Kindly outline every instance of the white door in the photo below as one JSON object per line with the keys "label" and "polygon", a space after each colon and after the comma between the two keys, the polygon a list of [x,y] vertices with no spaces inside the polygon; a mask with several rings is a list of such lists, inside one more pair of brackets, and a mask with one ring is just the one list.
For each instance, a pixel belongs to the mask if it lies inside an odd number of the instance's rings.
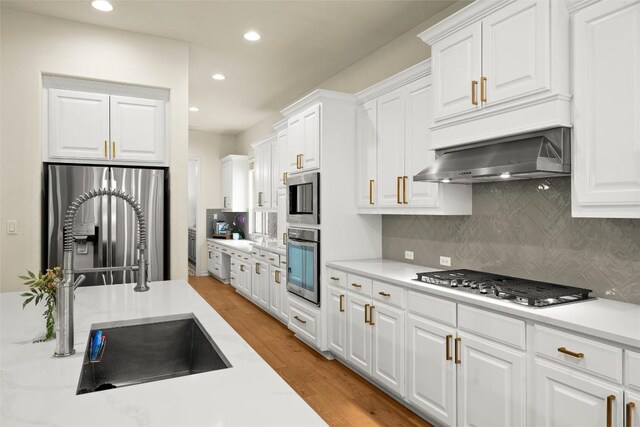
{"label": "white door", "polygon": [[404,150],[405,132],[403,91],[399,89],[378,98],[377,109],[378,118],[377,122],[378,142],[377,176],[378,182],[376,186],[378,207],[398,207],[403,205],[402,190],[404,171]]}
{"label": "white door", "polygon": [[232,194],[233,196],[232,187],[232,182],[233,176],[232,163],[231,159],[221,163],[221,181],[222,199],[222,203],[223,209],[229,208],[233,205]]}
{"label": "white door", "polygon": [[550,88],[550,65],[551,55],[549,17],[550,19],[550,0],[520,0],[510,4],[487,16],[482,22],[482,74],[485,79],[481,84],[481,93],[483,84],[485,96],[480,100],[486,99],[486,106]]}
{"label": "white door", "polygon": [[165,162],[165,105],[164,101],[118,96],[111,96],[111,158],[113,162],[159,163]]}
{"label": "white door", "polygon": [[212,249],[208,249],[207,268],[208,271],[213,274],[214,272],[214,258],[213,251]]}
{"label": "white door", "polygon": [[456,413],[456,371],[453,356],[453,348],[455,331],[412,314],[407,314],[407,372],[406,376],[407,384],[407,400],[431,415],[446,425],[455,427]]}
{"label": "white door", "polygon": [[304,147],[304,124],[302,118],[302,114],[295,116],[288,120],[287,135],[287,146],[288,158],[287,162],[289,174],[294,174],[301,171],[299,157],[303,153]]}
{"label": "white door", "polygon": [[628,426],[636,427],[640,426],[640,393],[628,391],[625,391],[625,405],[624,409],[625,425]]}
{"label": "white door", "polygon": [[434,122],[453,116],[476,110],[481,108],[480,97],[480,81],[482,70],[482,22],[477,22],[439,41],[432,46],[433,70],[433,94]]}
{"label": "white door", "polygon": [[286,245],[286,240],[287,224],[286,219],[287,205],[286,188],[280,188],[277,192],[277,238],[282,245]]}
{"label": "white door", "polygon": [[320,123],[321,105],[318,104],[305,111],[302,115],[304,134],[303,142],[304,140],[301,161],[302,168],[306,171],[320,168]]}
{"label": "white door", "polygon": [[254,166],[254,207],[265,209],[271,207],[271,146],[268,142],[260,145],[255,148],[254,155],[255,159]]}
{"label": "white door", "polygon": [[360,208],[375,208],[377,205],[376,198],[377,200],[377,184],[376,180],[377,176],[377,132],[376,128],[377,116],[377,100],[372,100],[365,103],[357,109],[356,114],[356,164],[357,206]]}
{"label": "white door", "polygon": [[277,155],[271,155],[275,158],[277,158],[277,167],[274,173],[277,173],[278,185],[279,188],[283,188],[286,184],[285,179],[285,173],[287,173],[289,165],[288,164],[289,155],[287,142],[288,138],[288,132],[286,129],[281,131],[277,134]]}
{"label": "white door", "polygon": [[282,291],[281,293],[283,271],[279,269],[271,266],[269,270],[269,294],[268,303],[269,311],[276,317],[280,317],[281,311],[282,297],[281,299]]}
{"label": "white door", "polygon": [[[621,389],[595,379],[565,369],[559,368],[538,360],[535,364],[534,369],[535,390],[533,410],[533,425],[540,426],[576,426],[585,427],[618,426],[622,425],[623,394]],[[611,416],[611,423],[606,422]]]}
{"label": "white door", "polygon": [[251,269],[252,264],[246,263],[240,263],[239,284],[239,289],[246,297],[251,297],[252,289],[252,267]]}
{"label": "white door", "polygon": [[347,360],[354,366],[365,373],[371,375],[371,353],[372,327],[368,322],[371,300],[363,298],[347,292]]}
{"label": "white door", "polygon": [[636,1],[603,1],[588,7],[575,15],[573,26],[573,54],[574,120],[572,179],[573,183],[573,197],[572,211],[574,217],[611,217],[640,218],[640,2]]}
{"label": "white door", "polygon": [[[513,349],[466,334],[459,333],[459,362],[457,372],[457,426],[469,426],[514,427],[526,425],[526,357],[524,352]],[[558,424],[545,424],[554,426]]]}
{"label": "white door", "polygon": [[329,350],[335,355],[343,359],[346,354],[346,316],[346,290],[329,286],[328,317],[328,342]]}
{"label": "white door", "polygon": [[268,264],[264,263],[260,263],[260,273],[259,275],[261,283],[260,285],[262,289],[258,303],[266,310],[268,310],[269,304],[269,289],[268,291],[269,283],[269,268]]}
{"label": "white door", "polygon": [[280,169],[279,165],[280,159],[278,141],[276,137],[271,144],[270,153],[270,168],[269,166],[270,174],[269,173],[270,185],[269,198],[270,206],[273,208],[277,207],[277,191],[282,181],[282,177],[280,175]]}
{"label": "white door", "polygon": [[251,284],[252,282],[251,291],[251,297],[255,304],[259,306],[259,302],[263,299],[262,295],[263,291],[263,285],[264,281],[261,276],[261,272],[260,263],[254,260],[251,266]]}
{"label": "white door", "polygon": [[372,351],[372,371],[373,377],[399,395],[404,397],[405,340],[404,311],[377,302],[371,307],[373,328]]}
{"label": "white door", "polygon": [[406,196],[402,196],[407,202],[409,207],[437,207],[439,203],[439,183],[413,182],[413,176],[417,174],[435,161],[435,152],[430,149],[430,137],[429,124],[431,120],[432,103],[430,77],[424,77],[406,86],[405,91],[405,116],[406,130],[404,160],[404,176],[403,191],[406,190]]}
{"label": "white door", "polygon": [[286,267],[286,263],[283,269],[282,267],[282,274],[280,278],[281,282],[280,286],[281,296],[280,294],[281,302],[281,307],[280,316],[284,323],[288,323],[289,317],[289,303],[288,296],[289,294],[286,288],[287,282]]}
{"label": "white door", "polygon": [[49,89],[48,94],[48,157],[52,160],[62,159],[99,160],[103,161],[109,158],[109,95],[54,89]]}

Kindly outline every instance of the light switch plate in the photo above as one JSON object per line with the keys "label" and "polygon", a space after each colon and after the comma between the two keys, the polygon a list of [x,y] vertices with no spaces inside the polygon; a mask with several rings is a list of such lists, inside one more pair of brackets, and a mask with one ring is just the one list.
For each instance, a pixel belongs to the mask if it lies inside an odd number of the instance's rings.
{"label": "light switch plate", "polygon": [[8,220],[7,223],[7,234],[12,235],[17,235],[18,233],[18,229],[17,220]]}
{"label": "light switch plate", "polygon": [[414,258],[414,252],[412,251],[405,251],[405,259],[409,260],[413,260]]}
{"label": "light switch plate", "polygon": [[451,267],[451,259],[450,257],[440,256],[440,265],[445,266]]}

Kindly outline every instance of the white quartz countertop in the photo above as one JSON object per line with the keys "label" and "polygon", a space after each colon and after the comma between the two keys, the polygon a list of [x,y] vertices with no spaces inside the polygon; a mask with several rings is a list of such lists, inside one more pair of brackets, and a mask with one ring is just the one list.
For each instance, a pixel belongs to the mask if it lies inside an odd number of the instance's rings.
{"label": "white quartz countertop", "polygon": [[220,239],[208,238],[208,241],[228,248],[238,250],[250,254],[252,250],[254,243],[253,241],[244,239],[240,240],[224,239]]}
{"label": "white quartz countertop", "polygon": [[265,244],[254,242],[252,247],[259,249],[270,252],[280,255],[286,256],[286,247],[282,245],[278,244],[277,245]]}
{"label": "white quartz countertop", "polygon": [[440,296],[448,299],[489,309],[506,314],[511,315],[589,335],[638,349],[640,349],[640,305],[599,298],[595,298],[585,301],[540,308],[531,308],[509,302],[463,292],[445,287],[427,284],[413,280],[418,272],[429,272],[442,270],[382,259],[327,262],[328,267],[366,276],[373,279],[395,284],[411,289]]}
{"label": "white quartz countertop", "polygon": [[[0,294],[0,362],[0,426],[40,425],[55,426],[284,426],[325,425],[323,421],[279,375],[184,281],[151,282],[149,292],[135,293],[132,285],[121,285],[77,288],[75,303],[75,355],[65,358],[52,358],[55,342],[31,343],[44,333],[43,308],[30,306],[22,310],[22,299],[17,292]],[[83,358],[83,353],[92,324],[104,322],[180,314],[193,313],[231,364],[231,368],[81,395],[76,394]]]}

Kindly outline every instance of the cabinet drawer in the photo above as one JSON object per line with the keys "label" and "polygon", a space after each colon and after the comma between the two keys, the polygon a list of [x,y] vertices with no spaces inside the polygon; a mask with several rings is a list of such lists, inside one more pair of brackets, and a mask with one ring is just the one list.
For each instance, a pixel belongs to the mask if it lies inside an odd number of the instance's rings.
{"label": "cabinet drawer", "polygon": [[414,291],[408,291],[407,299],[407,303],[409,311],[426,318],[434,320],[447,325],[455,327],[457,326],[456,315],[456,304],[453,302],[434,297]]}
{"label": "cabinet drawer", "polygon": [[342,288],[347,288],[347,274],[344,272],[330,268],[327,268],[327,283],[330,285]]}
{"label": "cabinet drawer", "polygon": [[280,267],[280,256],[277,254],[269,252],[264,252],[264,253],[266,257],[266,261],[270,264],[276,267]]}
{"label": "cabinet drawer", "polygon": [[636,353],[631,351],[625,350],[625,371],[626,385],[640,390],[640,353]]}
{"label": "cabinet drawer", "polygon": [[306,308],[289,297],[289,329],[317,346],[318,344],[318,333],[317,329],[318,323],[318,314]]}
{"label": "cabinet drawer", "polygon": [[[555,361],[602,377],[620,384],[622,380],[622,350],[618,348],[585,338],[535,324],[534,331],[534,343],[536,354],[549,358]],[[566,354],[564,350],[574,353],[574,355]]]}
{"label": "cabinet drawer", "polygon": [[230,269],[232,274],[235,273],[237,274],[239,272],[240,266],[240,262],[234,259],[232,259],[230,263]]}
{"label": "cabinet drawer", "polygon": [[347,289],[356,293],[368,296],[370,297],[372,294],[372,280],[368,278],[349,273],[347,276]]}
{"label": "cabinet drawer", "polygon": [[458,326],[461,330],[465,330],[510,346],[523,350],[526,348],[526,327],[524,321],[497,314],[484,310],[460,304],[458,307]]}
{"label": "cabinet drawer", "polygon": [[207,248],[209,249],[213,249],[214,247],[214,246],[213,242],[207,241]]}
{"label": "cabinet drawer", "polygon": [[230,283],[233,287],[237,287],[238,283],[238,277],[236,273],[232,271],[230,277]]}
{"label": "cabinet drawer", "polygon": [[233,259],[242,260],[244,256],[248,256],[244,253],[239,251],[236,251],[232,256]]}
{"label": "cabinet drawer", "polygon": [[213,247],[213,249],[217,251],[220,251],[221,250],[221,246],[219,244],[215,244],[214,242]]}
{"label": "cabinet drawer", "polygon": [[373,281],[373,299],[379,301],[404,309],[406,307],[405,294],[405,290],[402,288],[395,285],[377,281]]}

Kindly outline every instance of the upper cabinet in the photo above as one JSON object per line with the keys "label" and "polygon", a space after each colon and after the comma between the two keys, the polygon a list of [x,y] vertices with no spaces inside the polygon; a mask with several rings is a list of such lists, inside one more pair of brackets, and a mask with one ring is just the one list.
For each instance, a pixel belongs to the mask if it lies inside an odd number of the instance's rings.
{"label": "upper cabinet", "polygon": [[288,119],[288,173],[291,174],[308,171],[320,168],[320,121],[321,105],[317,104]]}
{"label": "upper cabinet", "polygon": [[263,211],[275,208],[275,203],[272,198],[276,196],[273,192],[272,178],[273,174],[272,167],[272,149],[277,141],[275,135],[270,135],[269,137],[253,145],[254,155],[254,184],[253,205],[254,209]]}
{"label": "upper cabinet", "polygon": [[242,212],[247,211],[248,205],[248,157],[241,155],[228,155],[220,160],[221,164],[221,178],[222,206],[224,211],[233,212]]}
{"label": "upper cabinet", "polygon": [[421,39],[432,46],[433,74],[433,113],[430,123],[433,150],[527,131],[557,126],[571,126],[571,98],[569,90],[569,54],[568,13],[565,1],[535,0],[501,1],[479,0],[420,34]]}
{"label": "upper cabinet", "polygon": [[286,186],[289,167],[288,136],[287,121],[284,120],[273,126],[276,135],[275,148],[272,153],[272,168],[274,172],[274,176],[272,177],[274,189],[274,195],[278,188],[283,188]]}
{"label": "upper cabinet", "polygon": [[574,110],[574,124],[572,154],[572,215],[579,217],[640,218],[640,4],[639,0],[627,1],[593,1],[582,9],[576,10],[572,18],[572,43]]}
{"label": "upper cabinet", "polygon": [[166,166],[168,162],[166,139],[165,102],[158,100],[52,88],[48,90],[47,127],[47,143],[44,161],[96,163],[117,163],[133,165]]}
{"label": "upper cabinet", "polygon": [[418,214],[435,214],[466,215],[471,214],[471,188],[467,185],[451,185],[436,183],[414,182],[412,177],[435,161],[435,152],[431,150],[430,132],[428,126],[432,112],[432,90],[429,59],[396,75],[362,92],[357,96],[363,101],[356,111],[356,203],[362,213]]}

